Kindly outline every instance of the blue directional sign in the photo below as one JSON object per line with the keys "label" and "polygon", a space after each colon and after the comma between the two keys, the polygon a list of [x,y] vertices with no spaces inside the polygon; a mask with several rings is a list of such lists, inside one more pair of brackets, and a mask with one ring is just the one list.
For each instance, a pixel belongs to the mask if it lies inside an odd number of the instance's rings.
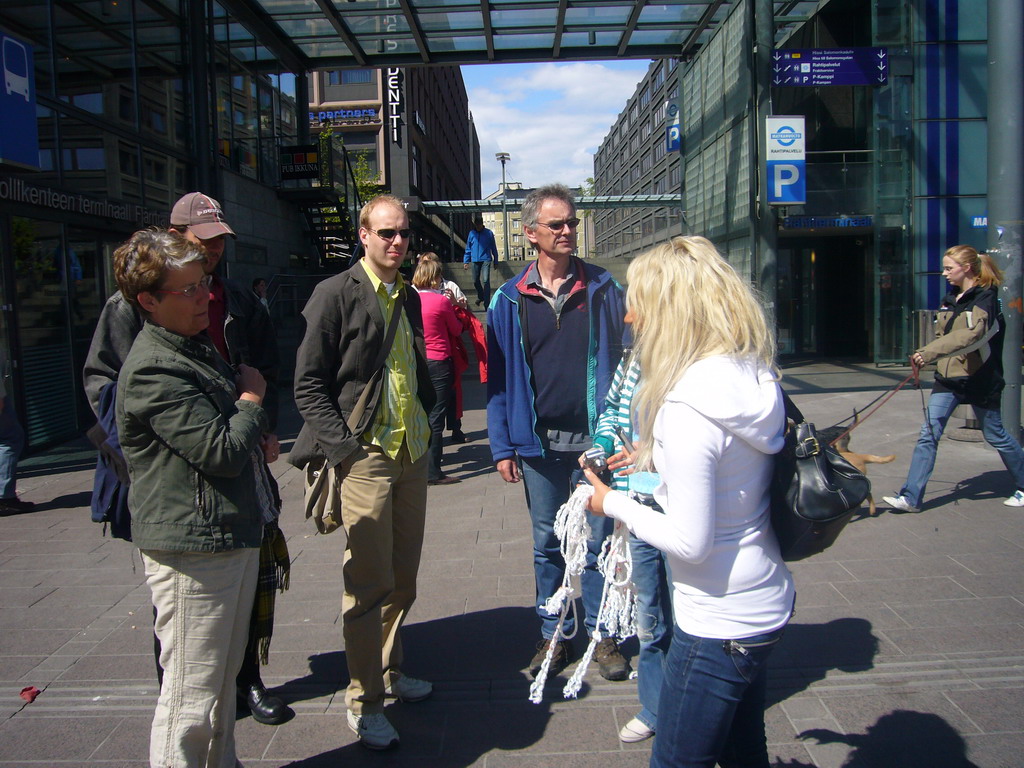
{"label": "blue directional sign", "polygon": [[3,73],[3,84],[0,90],[0,114],[4,118],[0,122],[0,164],[8,164],[23,168],[38,170],[39,157],[35,91],[33,47],[27,42],[7,34],[0,33],[0,67]]}
{"label": "blue directional sign", "polygon": [[859,47],[839,49],[797,49],[775,50],[771,53],[773,66],[772,85],[783,87],[789,86],[806,87],[831,86],[863,86],[882,85],[887,82],[889,66],[887,48]]}

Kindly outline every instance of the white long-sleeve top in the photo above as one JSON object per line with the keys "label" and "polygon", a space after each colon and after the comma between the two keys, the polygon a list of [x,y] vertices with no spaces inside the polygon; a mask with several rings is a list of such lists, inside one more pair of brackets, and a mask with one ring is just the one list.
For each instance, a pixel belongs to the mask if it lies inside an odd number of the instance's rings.
{"label": "white long-sleeve top", "polygon": [[621,492],[611,491],[603,503],[607,515],[624,522],[634,534],[666,553],[671,570],[675,621],[684,632],[701,637],[729,639],[747,637],[784,627],[793,609],[794,589],[791,574],[783,562],[769,522],[769,488],[774,455],[782,448],[784,415],[781,392],[771,372],[756,360],[719,356],[693,363],[669,394],[657,415],[654,427],[653,461],[662,481],[654,494],[665,514],[634,502]]}

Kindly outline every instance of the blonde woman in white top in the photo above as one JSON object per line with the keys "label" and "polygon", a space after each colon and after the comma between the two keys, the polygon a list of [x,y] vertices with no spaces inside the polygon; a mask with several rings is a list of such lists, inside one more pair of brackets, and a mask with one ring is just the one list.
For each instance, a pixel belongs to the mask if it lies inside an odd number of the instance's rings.
{"label": "blonde woman in white top", "polygon": [[640,438],[635,466],[660,472],[662,482],[654,495],[664,515],[609,488],[587,471],[595,488],[591,511],[623,521],[635,535],[666,553],[673,582],[674,635],[666,661],[651,766],[713,766],[718,762],[743,768],[769,768],[764,727],[766,660],[792,614],[794,585],[769,524],[769,487],[774,455],[782,446],[784,411],[774,365],[775,344],[760,304],[749,286],[703,237],[679,237],[636,258],[628,270],[627,304],[644,381],[632,404]]}

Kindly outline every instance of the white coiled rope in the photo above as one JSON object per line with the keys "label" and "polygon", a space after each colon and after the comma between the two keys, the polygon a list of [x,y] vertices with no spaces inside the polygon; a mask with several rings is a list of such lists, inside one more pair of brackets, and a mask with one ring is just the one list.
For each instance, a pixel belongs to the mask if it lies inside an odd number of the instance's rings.
{"label": "white coiled rope", "polygon": [[[555,631],[549,642],[544,661],[530,689],[529,701],[540,704],[552,660],[559,641],[569,639],[576,634],[563,635],[563,624],[570,608],[575,612],[575,598],[581,594],[579,582],[587,561],[588,541],[591,535],[587,507],[593,492],[593,486],[583,484],[578,486],[569,499],[556,513],[554,528],[566,566],[561,585],[545,603],[544,608],[550,614],[559,616]],[[597,566],[605,579],[597,619],[597,627],[583,656],[563,690],[564,698],[576,698],[581,688],[583,679],[597,645],[606,636],[624,639],[636,633],[636,589],[631,580],[632,564],[628,542],[622,523],[616,522],[613,532],[603,543]]]}

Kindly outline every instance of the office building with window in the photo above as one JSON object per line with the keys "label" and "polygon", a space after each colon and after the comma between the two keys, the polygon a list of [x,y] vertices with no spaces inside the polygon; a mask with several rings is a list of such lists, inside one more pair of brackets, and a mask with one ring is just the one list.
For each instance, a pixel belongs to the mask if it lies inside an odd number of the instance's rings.
{"label": "office building with window", "polygon": [[406,201],[416,234],[415,251],[433,250],[446,259],[459,258],[471,220],[465,213],[452,217],[452,221],[425,214],[420,208],[419,201],[480,198],[479,142],[469,109],[467,93],[459,66],[441,66],[428,68],[366,68],[316,72],[309,74],[309,124],[314,136],[326,130],[341,138],[356,173]]}
{"label": "office building with window", "polygon": [[[855,83],[839,77],[828,84],[786,81],[781,64],[768,92],[769,114],[805,118],[806,203],[766,207],[758,199],[758,184],[766,169],[757,167],[759,130],[757,88],[750,67],[756,21],[751,0],[733,3],[707,42],[684,49],[682,61],[654,60],[595,156],[596,195],[680,191],[683,219],[671,211],[629,209],[597,212],[597,246],[600,256],[631,256],[680,232],[708,236],[738,269],[760,287],[775,314],[782,354],[839,357],[901,363],[916,345],[916,309],[936,308],[946,288],[940,275],[942,254],[948,246],[963,242],[984,250],[987,238],[986,5],[959,0],[942,3],[935,0],[801,3],[811,12],[802,20],[776,20],[774,56],[820,49],[868,51],[878,59]],[[678,151],[665,152],[671,105],[677,104],[681,133]]]}

